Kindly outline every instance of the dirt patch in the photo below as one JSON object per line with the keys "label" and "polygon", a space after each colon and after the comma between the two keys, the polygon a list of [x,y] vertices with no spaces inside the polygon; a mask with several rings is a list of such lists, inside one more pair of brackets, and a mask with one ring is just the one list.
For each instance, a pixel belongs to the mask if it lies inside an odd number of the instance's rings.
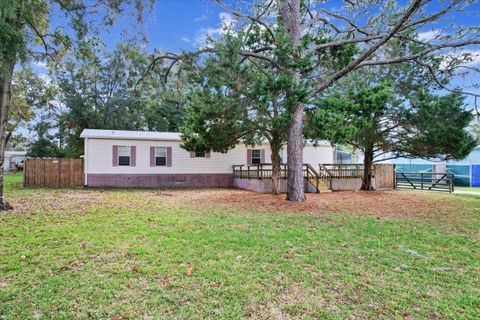
{"label": "dirt patch", "polygon": [[177,202],[182,204],[201,208],[222,206],[244,211],[273,212],[305,213],[312,214],[345,213],[357,215],[368,215],[380,218],[409,219],[425,219],[438,218],[450,220],[460,218],[462,210],[466,207],[465,201],[460,201],[454,196],[446,194],[414,192],[393,190],[387,191],[348,191],[319,194],[308,194],[306,202],[296,203],[285,201],[285,195],[274,196],[269,194],[260,194],[248,191],[231,189],[209,189],[204,190],[186,190],[178,191],[178,197],[166,196],[158,193],[157,197],[169,202]]}
{"label": "dirt patch", "polygon": [[39,193],[29,193],[28,196],[17,198],[13,198],[10,200],[15,212],[20,213],[31,213],[37,211],[55,210],[68,212],[70,210],[77,212],[82,209],[95,205],[101,202],[104,197],[103,193],[99,192],[93,192],[82,190],[69,189],[67,190],[47,192],[39,191]]}
{"label": "dirt patch", "polygon": [[283,212],[321,215],[333,213],[374,216],[378,218],[409,219],[428,219],[457,220],[467,216],[462,213],[476,199],[464,199],[460,200],[457,196],[446,194],[392,190],[388,191],[350,191],[315,194],[307,194],[307,201],[299,203],[293,203],[285,200],[285,195],[274,196],[269,194],[260,194],[248,191],[235,189],[203,189],[175,190],[129,190],[125,192],[97,190],[76,190],[54,191],[50,193],[42,192],[25,197],[11,199],[15,212],[24,213],[29,213],[47,210],[52,210],[80,214],[91,208],[97,207],[112,208],[136,208],[140,210],[148,210],[152,208],[166,205],[183,206],[202,210],[208,208],[218,208],[244,212],[279,213]]}

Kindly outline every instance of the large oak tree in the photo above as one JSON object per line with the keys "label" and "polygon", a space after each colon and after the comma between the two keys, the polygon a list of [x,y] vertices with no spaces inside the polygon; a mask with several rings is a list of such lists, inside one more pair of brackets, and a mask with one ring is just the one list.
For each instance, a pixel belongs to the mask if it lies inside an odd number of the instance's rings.
{"label": "large oak tree", "polygon": [[[407,3],[392,0],[379,2],[374,0],[356,1],[345,0],[336,10],[329,1],[279,0],[258,1],[251,5],[234,1],[227,3],[220,0],[215,1],[234,17],[260,29],[266,36],[255,46],[248,42],[236,53],[246,60],[267,62],[295,84],[284,93],[288,98],[291,119],[288,125],[287,140],[287,162],[289,171],[287,199],[293,201],[301,201],[305,199],[302,170],[303,162],[303,132],[305,108],[311,105],[318,96],[349,73],[367,66],[378,65],[389,65],[405,62],[414,63],[425,68],[440,85],[444,85],[443,79],[454,75],[456,71],[463,67],[466,72],[474,71],[466,65],[471,61],[471,53],[454,51],[480,43],[479,30],[476,26],[462,25],[461,17],[475,2],[468,0],[439,1],[423,0],[411,0]],[[327,49],[341,48],[347,45],[355,45],[357,50],[353,59],[339,69],[325,63],[324,54]],[[410,46],[410,50],[391,58],[379,58],[373,54],[391,42],[400,39],[407,44],[421,44],[421,46]],[[431,66],[431,55],[450,55],[454,63],[437,72]],[[182,60],[182,55],[168,53],[153,58],[152,65],[160,60],[167,59],[177,62]],[[448,26],[435,32],[433,37],[417,37],[421,33],[443,24]],[[202,48],[197,54],[208,52],[215,48]],[[257,28],[246,27],[247,32],[257,32]],[[463,90],[465,94],[476,96],[474,92]],[[454,13],[455,23],[448,23]]]}

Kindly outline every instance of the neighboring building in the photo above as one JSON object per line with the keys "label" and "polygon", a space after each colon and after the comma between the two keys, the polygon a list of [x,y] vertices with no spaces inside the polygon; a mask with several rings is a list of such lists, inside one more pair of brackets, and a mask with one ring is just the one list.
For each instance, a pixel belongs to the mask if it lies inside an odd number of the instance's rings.
{"label": "neighboring building", "polygon": [[23,165],[26,155],[27,151],[5,151],[4,160],[4,170],[6,171],[10,171],[23,170]]}
{"label": "neighboring building", "polygon": [[397,166],[397,171],[420,172],[427,172],[438,171],[440,167],[447,172],[455,174],[455,186],[465,186],[480,187],[480,146],[477,146],[465,159],[458,161],[432,161],[416,158],[412,159],[398,158],[391,161]]}
{"label": "neighboring building", "polygon": [[[250,147],[240,144],[226,153],[209,152],[203,153],[196,153],[187,151],[181,147],[181,138],[179,133],[165,132],[151,132],[108,130],[85,129],[80,136],[84,139],[85,149],[84,153],[85,185],[93,187],[227,187],[233,186],[233,165],[249,165],[263,163],[270,163],[271,152],[268,143],[254,147]],[[320,163],[334,163],[335,151],[329,143],[323,142],[316,145],[307,142],[304,148],[304,163],[310,164],[316,169]],[[281,151],[282,162],[286,162],[286,150]]]}

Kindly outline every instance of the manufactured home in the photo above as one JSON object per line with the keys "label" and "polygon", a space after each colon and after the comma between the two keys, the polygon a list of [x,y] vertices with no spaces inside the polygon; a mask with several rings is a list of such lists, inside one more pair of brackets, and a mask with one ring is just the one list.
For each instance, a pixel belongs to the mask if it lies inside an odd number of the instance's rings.
{"label": "manufactured home", "polygon": [[[165,132],[151,132],[112,130],[85,129],[80,136],[84,139],[84,185],[91,187],[148,187],[152,188],[193,187],[232,187],[237,186],[234,181],[234,168],[239,168],[241,172],[254,171],[255,166],[270,162],[271,151],[267,142],[254,147],[240,144],[226,153],[209,152],[201,153],[189,152],[181,147],[182,141],[179,133]],[[328,143],[322,142],[315,145],[311,143],[306,143],[303,151],[304,163],[316,168],[321,163],[333,163],[335,158],[335,149]],[[286,150],[281,151],[282,162],[286,162]]]}

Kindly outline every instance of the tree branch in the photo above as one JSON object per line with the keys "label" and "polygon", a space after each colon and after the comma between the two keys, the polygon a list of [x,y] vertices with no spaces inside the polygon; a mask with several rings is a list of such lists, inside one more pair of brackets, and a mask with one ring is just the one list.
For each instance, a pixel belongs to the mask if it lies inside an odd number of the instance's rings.
{"label": "tree branch", "polygon": [[380,47],[390,40],[404,25],[410,18],[418,9],[423,1],[421,0],[414,0],[408,8],[398,23],[382,38],[369,48],[363,53],[355,60],[341,70],[331,76],[318,86],[312,91],[312,96],[316,96],[320,92],[327,88],[331,85],[337,80],[341,78],[345,75],[354,70],[365,60],[369,57]]}
{"label": "tree branch", "polygon": [[220,0],[216,0],[216,3],[223,8],[229,13],[238,18],[243,19],[247,19],[264,27],[271,36],[274,42],[276,38],[274,33],[271,29],[269,25],[262,21],[260,18],[242,14],[232,9],[222,1]]}

